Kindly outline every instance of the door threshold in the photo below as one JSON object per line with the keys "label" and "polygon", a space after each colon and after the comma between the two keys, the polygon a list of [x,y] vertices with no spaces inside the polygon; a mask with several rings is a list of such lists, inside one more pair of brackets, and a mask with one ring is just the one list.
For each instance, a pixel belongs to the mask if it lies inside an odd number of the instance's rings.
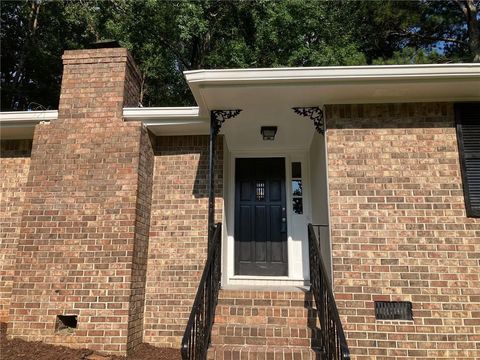
{"label": "door threshold", "polygon": [[310,285],[299,285],[295,286],[291,285],[276,285],[274,284],[270,285],[236,284],[229,284],[221,287],[222,290],[226,290],[249,291],[270,291],[293,292],[306,292],[310,290]]}
{"label": "door threshold", "polygon": [[294,281],[294,280],[287,276],[274,276],[254,275],[235,275],[230,278],[230,279],[234,280],[238,279],[253,280],[274,280],[272,281],[279,280],[287,280]]}
{"label": "door threshold", "polygon": [[229,278],[224,282],[223,286],[237,286],[245,288],[246,287],[258,287],[262,288],[279,287],[283,288],[294,287],[309,287],[311,281],[303,279],[292,279],[288,277],[260,276],[236,276]]}

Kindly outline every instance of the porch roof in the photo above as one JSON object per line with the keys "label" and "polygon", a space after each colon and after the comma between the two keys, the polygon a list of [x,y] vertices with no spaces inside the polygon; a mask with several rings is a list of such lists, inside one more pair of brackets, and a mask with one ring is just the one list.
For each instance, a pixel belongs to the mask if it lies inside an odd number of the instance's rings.
{"label": "porch roof", "polygon": [[[207,134],[209,127],[209,111],[216,109],[244,109],[239,118],[251,117],[267,120],[278,115],[279,112],[291,112],[291,108],[297,106],[322,106],[326,104],[340,104],[418,102],[435,102],[480,101],[480,64],[474,63],[454,64],[402,65],[367,66],[243,69],[197,70],[184,72],[185,77],[199,107],[124,108],[124,121],[141,120],[154,134]],[[55,111],[41,112],[0,112],[1,138],[31,138],[36,122],[54,120],[58,115]]]}
{"label": "porch roof", "polygon": [[369,66],[286,68],[240,69],[204,70],[186,71],[185,76],[199,106],[201,116],[208,115],[209,110],[217,109],[240,108],[247,109],[259,103],[269,106],[280,106],[288,109],[295,106],[322,106],[326,104],[342,104],[453,101],[474,101],[480,99],[480,64],[469,63],[465,64],[392,65]]}

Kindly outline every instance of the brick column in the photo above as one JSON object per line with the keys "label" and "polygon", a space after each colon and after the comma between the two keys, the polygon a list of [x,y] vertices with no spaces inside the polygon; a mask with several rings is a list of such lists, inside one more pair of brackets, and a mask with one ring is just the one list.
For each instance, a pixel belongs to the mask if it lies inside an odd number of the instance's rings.
{"label": "brick column", "polygon": [[[10,313],[11,321],[8,332],[10,336],[122,354],[142,341],[143,311],[153,165],[153,153],[147,132],[139,122],[122,122],[122,106],[138,104],[140,84],[140,74],[125,48],[65,51],[63,76],[58,120],[38,125],[35,132],[21,224]],[[57,315],[77,315],[77,329],[57,331],[56,324]]]}

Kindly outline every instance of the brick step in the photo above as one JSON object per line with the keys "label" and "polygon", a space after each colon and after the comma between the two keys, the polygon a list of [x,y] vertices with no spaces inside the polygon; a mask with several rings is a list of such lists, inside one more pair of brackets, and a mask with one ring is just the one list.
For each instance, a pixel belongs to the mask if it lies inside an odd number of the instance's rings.
{"label": "brick step", "polygon": [[283,326],[304,327],[313,326],[315,323],[315,318],[313,317],[301,316],[301,315],[293,317],[292,316],[288,317],[278,315],[266,316],[243,316],[245,315],[237,316],[232,315],[226,316],[216,314],[215,319],[215,324],[218,325],[228,324],[237,325],[270,325]]}
{"label": "brick step", "polygon": [[245,346],[223,345],[212,346],[208,351],[207,358],[209,360],[234,360],[238,359],[245,360],[268,360],[272,359],[293,360],[323,360],[324,358],[323,353],[318,349],[275,346]]}
{"label": "brick step", "polygon": [[311,328],[304,326],[299,327],[289,326],[265,325],[229,325],[225,324],[221,325],[216,324],[212,331],[212,345],[262,345],[300,347],[309,347],[319,345],[319,328]]}
{"label": "brick step", "polygon": [[304,320],[303,324],[307,325],[307,320],[315,319],[316,315],[315,310],[311,308],[310,309],[290,307],[280,308],[282,307],[247,306],[227,305],[218,305],[216,309],[216,319],[221,323],[257,324],[276,324],[280,325],[284,323],[269,322],[268,320],[275,318],[289,320]]}
{"label": "brick step", "polygon": [[310,293],[303,291],[266,291],[258,290],[254,291],[250,290],[222,290],[219,295],[219,301],[216,310],[216,317],[215,322],[218,324],[228,324],[251,325],[306,326],[312,323],[315,323],[316,315]]}
{"label": "brick step", "polygon": [[320,351],[311,349],[319,345],[319,330],[316,326],[316,315],[311,293],[303,290],[282,290],[254,289],[246,290],[222,289],[219,294],[219,301],[216,309],[214,325],[212,331],[212,345],[208,353],[208,359],[230,360],[237,359],[248,360],[291,359],[308,360],[321,359]]}
{"label": "brick step", "polygon": [[222,289],[219,294],[219,301],[230,299],[239,300],[237,299],[254,300],[286,300],[293,301],[297,300],[304,301],[306,300],[312,302],[312,296],[310,292],[303,289],[298,289],[290,291],[276,290],[263,290],[259,289],[253,290],[242,290]]}
{"label": "brick step", "polygon": [[253,299],[249,300],[243,299],[223,299],[218,302],[218,307],[230,307],[245,308],[274,309],[278,310],[283,309],[296,309],[304,311],[311,310],[315,305],[308,302],[308,303],[298,300],[263,300]]}

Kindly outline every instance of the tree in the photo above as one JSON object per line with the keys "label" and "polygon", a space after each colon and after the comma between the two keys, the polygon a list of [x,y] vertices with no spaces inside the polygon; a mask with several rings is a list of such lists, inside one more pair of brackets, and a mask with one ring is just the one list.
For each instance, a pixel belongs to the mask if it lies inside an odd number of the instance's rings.
{"label": "tree", "polygon": [[479,1],[467,0],[433,1],[427,0],[420,1],[385,1],[379,7],[377,2],[362,2],[352,10],[357,18],[364,18],[363,22],[358,21],[356,38],[359,39],[362,51],[366,54],[368,63],[391,63],[396,60],[404,63],[427,62],[433,63],[440,62],[451,62],[480,61],[478,54],[480,42],[479,34],[478,13]]}
{"label": "tree", "polygon": [[465,17],[467,25],[468,31],[468,43],[472,57],[472,62],[480,62],[480,32],[479,13],[479,9],[480,1],[468,0],[455,0],[462,12]]}
{"label": "tree", "polygon": [[1,48],[1,110],[19,110],[53,108],[58,107],[59,87],[62,68],[61,57],[64,50],[74,48],[82,48],[96,39],[91,28],[89,29],[86,15],[94,7],[93,3],[89,3],[89,8],[82,8],[83,13],[74,12],[72,7],[78,7],[81,3],[71,2],[45,2],[39,0],[35,1],[21,2],[4,1],[0,3],[1,17],[1,30],[0,34]]}
{"label": "tree", "polygon": [[22,2],[0,1],[1,19],[1,110],[18,110],[57,107],[62,66],[61,55],[64,50],[84,48],[94,41],[102,39],[116,39],[131,50],[145,77],[143,105],[147,106],[192,105],[194,101],[182,74],[186,70],[205,68],[225,68],[416,63],[428,63],[480,61],[479,0],[354,1],[346,0],[324,2],[315,0],[250,1],[242,0],[229,1],[209,0],[184,1],[136,0],[69,0],[59,1],[31,0]]}

